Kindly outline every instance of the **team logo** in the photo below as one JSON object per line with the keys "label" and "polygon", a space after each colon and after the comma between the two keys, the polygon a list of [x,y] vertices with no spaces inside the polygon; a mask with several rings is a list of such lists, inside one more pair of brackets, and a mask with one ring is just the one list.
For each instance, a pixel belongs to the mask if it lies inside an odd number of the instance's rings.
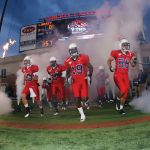
{"label": "team logo", "polygon": [[35,31],[35,27],[33,26],[27,26],[29,27],[25,27],[22,31],[22,33],[29,34],[27,33],[31,33]]}
{"label": "team logo", "polygon": [[86,32],[87,30],[88,25],[85,21],[79,20],[78,19],[73,21],[68,25],[68,29],[72,31],[72,34],[81,33],[82,32]]}

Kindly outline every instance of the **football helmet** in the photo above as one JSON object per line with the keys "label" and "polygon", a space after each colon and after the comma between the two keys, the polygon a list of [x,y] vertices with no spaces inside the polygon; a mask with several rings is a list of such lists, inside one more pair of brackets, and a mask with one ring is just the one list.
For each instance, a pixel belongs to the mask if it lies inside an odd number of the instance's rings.
{"label": "football helmet", "polygon": [[43,81],[47,80],[47,78],[45,77],[43,77]]}
{"label": "football helmet", "polygon": [[130,49],[130,42],[129,44],[128,40],[124,39],[122,39],[120,43],[120,46],[121,50],[123,53],[127,53]]}
{"label": "football helmet", "polygon": [[24,66],[28,67],[31,66],[32,60],[33,59],[29,56],[26,56],[24,59]]}
{"label": "football helmet", "polygon": [[99,66],[98,69],[100,70],[104,70],[105,69],[104,66]]}
{"label": "football helmet", "polygon": [[71,56],[72,59],[75,60],[77,59],[79,55],[78,51],[77,46],[75,43],[71,43],[69,46],[69,52]]}
{"label": "football helmet", "polygon": [[51,67],[54,68],[57,66],[57,62],[55,57],[53,56],[54,57],[50,57],[49,62]]}

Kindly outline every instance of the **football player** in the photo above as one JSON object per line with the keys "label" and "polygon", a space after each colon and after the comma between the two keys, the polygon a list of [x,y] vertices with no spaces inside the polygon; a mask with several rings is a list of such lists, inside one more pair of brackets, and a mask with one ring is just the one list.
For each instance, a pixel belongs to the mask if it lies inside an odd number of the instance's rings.
{"label": "football player", "polygon": [[43,80],[41,88],[42,86],[42,100],[44,96],[44,99],[46,96],[46,99],[50,108],[52,108],[51,100],[52,96],[51,91],[51,79],[49,78],[43,77]]}
{"label": "football player", "polygon": [[109,76],[105,71],[105,70],[104,66],[99,66],[98,69],[98,73],[96,74],[97,86],[98,101],[99,108],[100,106],[101,108],[106,99],[106,86],[109,82]]}
{"label": "football player", "polygon": [[76,100],[77,104],[77,108],[80,114],[80,122],[84,122],[86,118],[82,107],[82,103],[81,103],[84,99],[84,101],[88,100],[88,80],[90,84],[91,82],[93,70],[93,68],[91,64],[90,63],[89,56],[84,54],[80,54],[78,51],[77,45],[75,43],[71,43],[69,46],[69,52],[70,56],[64,61],[64,65],[65,65],[67,69],[66,72],[66,81],[70,80],[69,81],[71,82],[73,95]]}
{"label": "football player", "polygon": [[27,95],[31,94],[30,95],[30,97],[31,97],[36,101],[39,106],[41,114],[42,117],[44,113],[42,103],[40,100],[39,96],[38,79],[38,73],[39,69],[37,65],[33,65],[32,62],[32,58],[30,56],[26,56],[24,59],[24,66],[22,67],[22,71],[24,75],[24,87],[22,93],[22,101],[25,107],[26,111],[25,117],[28,117],[30,114],[30,110],[27,99]]}
{"label": "football player", "polygon": [[[126,114],[124,110],[124,105],[127,98],[128,92],[130,85],[129,79],[128,76],[129,65],[130,63],[132,67],[135,67],[136,65],[137,59],[135,55],[131,50],[130,52],[130,44],[127,39],[122,39],[120,43],[120,49],[118,50],[112,50],[107,62],[108,64],[108,66],[111,72],[114,72],[114,80],[116,85],[119,89],[120,93],[119,95],[119,99],[116,102],[116,110],[118,110],[122,115]],[[112,61],[115,61],[115,70],[112,66]]]}
{"label": "football player", "polygon": [[64,72],[65,72],[66,69],[65,66],[58,64],[55,57],[50,57],[49,62],[50,64],[47,68],[47,72],[49,76],[50,79],[51,77],[51,86],[52,98],[52,102],[55,109],[55,111],[54,115],[58,115],[59,114],[58,111],[58,102],[63,102],[64,108],[65,106],[65,99],[64,95],[65,97],[64,84],[64,78],[62,77]]}

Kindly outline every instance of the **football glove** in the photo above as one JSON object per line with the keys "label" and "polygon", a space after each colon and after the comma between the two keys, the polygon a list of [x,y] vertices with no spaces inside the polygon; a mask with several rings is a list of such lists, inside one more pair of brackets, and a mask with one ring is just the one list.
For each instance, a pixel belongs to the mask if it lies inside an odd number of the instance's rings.
{"label": "football glove", "polygon": [[116,69],[111,66],[109,68],[109,70],[112,72],[116,71],[114,70]]}

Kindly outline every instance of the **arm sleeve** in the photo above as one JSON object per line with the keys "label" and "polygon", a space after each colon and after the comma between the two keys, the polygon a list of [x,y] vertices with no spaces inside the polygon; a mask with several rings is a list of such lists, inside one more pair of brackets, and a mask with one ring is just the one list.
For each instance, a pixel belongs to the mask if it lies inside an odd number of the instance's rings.
{"label": "arm sleeve", "polygon": [[34,72],[34,73],[39,71],[39,67],[35,65],[33,68]]}
{"label": "arm sleeve", "polygon": [[84,55],[83,53],[82,58],[82,60],[85,65],[86,65],[90,63],[89,56],[88,55]]}
{"label": "arm sleeve", "polygon": [[130,57],[131,55],[131,59],[137,56],[135,54],[134,52],[131,52]]}
{"label": "arm sleeve", "polygon": [[116,51],[114,50],[112,50],[110,54],[110,56],[111,56],[116,59]]}
{"label": "arm sleeve", "polygon": [[21,70],[22,72],[23,74],[24,72],[24,68],[23,66]]}
{"label": "arm sleeve", "polygon": [[64,65],[65,69],[69,68],[68,62],[66,61],[64,61]]}
{"label": "arm sleeve", "polygon": [[86,56],[86,63],[89,64],[90,62],[89,56],[87,54]]}
{"label": "arm sleeve", "polygon": [[61,65],[61,69],[63,71],[61,72],[66,71],[66,67],[63,65]]}

